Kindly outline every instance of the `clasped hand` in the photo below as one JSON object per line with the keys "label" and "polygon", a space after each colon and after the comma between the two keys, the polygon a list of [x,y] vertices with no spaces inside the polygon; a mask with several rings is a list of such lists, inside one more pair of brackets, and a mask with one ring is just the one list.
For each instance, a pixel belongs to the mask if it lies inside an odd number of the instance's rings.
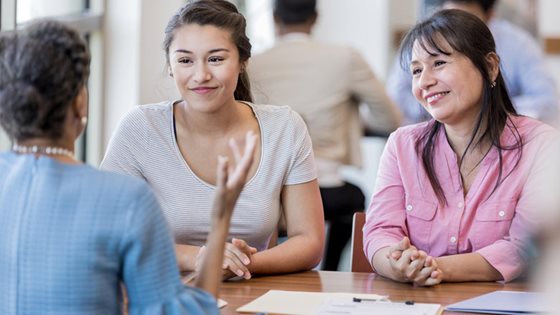
{"label": "clasped hand", "polygon": [[[225,280],[237,276],[247,279],[251,279],[251,274],[248,268],[251,262],[252,255],[256,253],[257,249],[248,245],[244,240],[233,238],[231,242],[226,242],[224,256],[224,260],[222,266],[222,278]],[[196,260],[196,270],[199,270],[201,262],[202,263],[206,247],[202,246],[198,254]]]}
{"label": "clasped hand", "polygon": [[386,257],[389,261],[390,266],[397,281],[406,282],[411,282],[420,286],[432,286],[441,282],[443,273],[438,267],[436,259],[425,252],[418,249],[410,243],[409,237],[404,237],[400,242],[390,247]]}

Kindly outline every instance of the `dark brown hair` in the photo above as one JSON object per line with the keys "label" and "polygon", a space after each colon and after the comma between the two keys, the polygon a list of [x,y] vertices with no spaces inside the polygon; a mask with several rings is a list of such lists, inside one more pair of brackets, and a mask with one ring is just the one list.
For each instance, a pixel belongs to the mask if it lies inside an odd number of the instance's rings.
{"label": "dark brown hair", "polygon": [[[240,62],[246,62],[251,56],[251,44],[249,39],[246,34],[246,21],[244,17],[231,2],[223,0],[199,0],[197,1],[190,1],[184,6],[180,8],[167,24],[165,31],[165,38],[163,44],[167,62],[169,65],[169,48],[174,39],[175,31],[185,25],[191,24],[206,25],[212,25],[231,32],[231,38],[238,50],[239,54]],[[233,97],[237,100],[252,102],[252,96],[247,71],[243,70],[239,75],[238,81]]]}
{"label": "dark brown hair", "polygon": [[22,141],[30,138],[43,137],[51,139],[59,139],[63,133],[64,122],[68,109],[86,83],[89,73],[90,56],[85,42],[76,31],[59,22],[48,20],[43,20],[34,23],[19,31],[3,34],[0,40],[0,123],[10,137],[12,141]]}
{"label": "dark brown hair", "polygon": [[[442,37],[454,51],[467,57],[479,71],[483,80],[482,102],[479,114],[471,135],[470,140],[462,156],[459,167],[463,162],[464,155],[471,147],[479,145],[485,141],[489,141],[498,151],[500,172],[494,190],[498,187],[503,180],[515,169],[521,158],[523,144],[522,139],[514,123],[508,119],[508,115],[517,116],[500,70],[494,83],[490,76],[488,64],[486,58],[489,53],[496,53],[495,44],[492,34],[484,22],[475,16],[460,10],[443,10],[436,13],[426,20],[417,24],[414,28],[409,31],[403,40],[400,50],[401,66],[408,72],[414,44],[418,43],[423,50],[432,55],[442,54],[447,55],[452,54],[441,46]],[[433,159],[435,148],[436,137],[442,127],[440,122],[432,120],[416,141],[416,151],[421,157],[423,165],[435,193],[441,203],[446,203],[446,198],[434,170]],[[504,150],[517,150],[517,161],[512,169],[504,178],[503,171],[502,154]],[[500,136],[505,128],[509,128],[515,139],[514,144],[505,146],[500,141]],[[474,141],[478,134],[478,140]]]}

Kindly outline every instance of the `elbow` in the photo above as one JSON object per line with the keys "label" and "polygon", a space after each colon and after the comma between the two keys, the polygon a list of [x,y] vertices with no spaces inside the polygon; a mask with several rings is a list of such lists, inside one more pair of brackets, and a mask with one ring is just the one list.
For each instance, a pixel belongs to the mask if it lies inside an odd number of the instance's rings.
{"label": "elbow", "polygon": [[301,266],[302,270],[309,270],[314,268],[321,262],[323,254],[324,246],[324,237],[310,237],[308,242],[307,251],[308,255],[306,255],[306,259],[303,261]]}

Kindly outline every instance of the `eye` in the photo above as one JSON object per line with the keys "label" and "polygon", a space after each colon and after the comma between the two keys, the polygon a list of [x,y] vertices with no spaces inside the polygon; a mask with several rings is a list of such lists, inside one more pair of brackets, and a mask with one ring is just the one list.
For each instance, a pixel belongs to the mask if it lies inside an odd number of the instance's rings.
{"label": "eye", "polygon": [[411,74],[414,76],[420,74],[422,70],[419,68],[414,68],[411,70]]}
{"label": "eye", "polygon": [[208,60],[211,63],[218,63],[224,60],[224,58],[219,56],[211,56],[213,57],[209,57]]}
{"label": "eye", "polygon": [[446,62],[441,60],[437,60],[437,62],[436,60],[434,64],[436,67],[446,64]]}
{"label": "eye", "polygon": [[183,64],[187,64],[192,63],[192,60],[188,58],[181,58],[177,60],[178,63]]}

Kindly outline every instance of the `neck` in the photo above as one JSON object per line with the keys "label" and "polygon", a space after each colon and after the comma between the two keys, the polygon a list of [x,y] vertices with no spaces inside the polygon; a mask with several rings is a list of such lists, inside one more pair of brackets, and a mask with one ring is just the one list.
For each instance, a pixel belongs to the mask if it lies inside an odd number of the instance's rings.
{"label": "neck", "polygon": [[281,24],[277,24],[276,27],[278,36],[283,36],[292,33],[300,33],[311,34],[312,25],[311,25],[307,23],[303,24],[295,24],[291,25]]}
{"label": "neck", "polygon": [[64,141],[63,139],[59,140],[36,138],[15,142],[12,148],[15,152],[22,154],[33,154],[37,156],[42,155],[50,156],[55,159],[63,162],[72,163],[78,162],[74,158],[74,143],[72,142]]}
{"label": "neck", "polygon": [[483,151],[487,146],[485,142],[479,143],[482,131],[485,127],[482,125],[473,139],[474,123],[469,125],[457,126],[445,125],[445,130],[447,138],[452,148],[456,154],[460,157],[464,154],[467,147],[473,137],[471,148],[469,148],[469,152],[473,151],[476,149]]}

